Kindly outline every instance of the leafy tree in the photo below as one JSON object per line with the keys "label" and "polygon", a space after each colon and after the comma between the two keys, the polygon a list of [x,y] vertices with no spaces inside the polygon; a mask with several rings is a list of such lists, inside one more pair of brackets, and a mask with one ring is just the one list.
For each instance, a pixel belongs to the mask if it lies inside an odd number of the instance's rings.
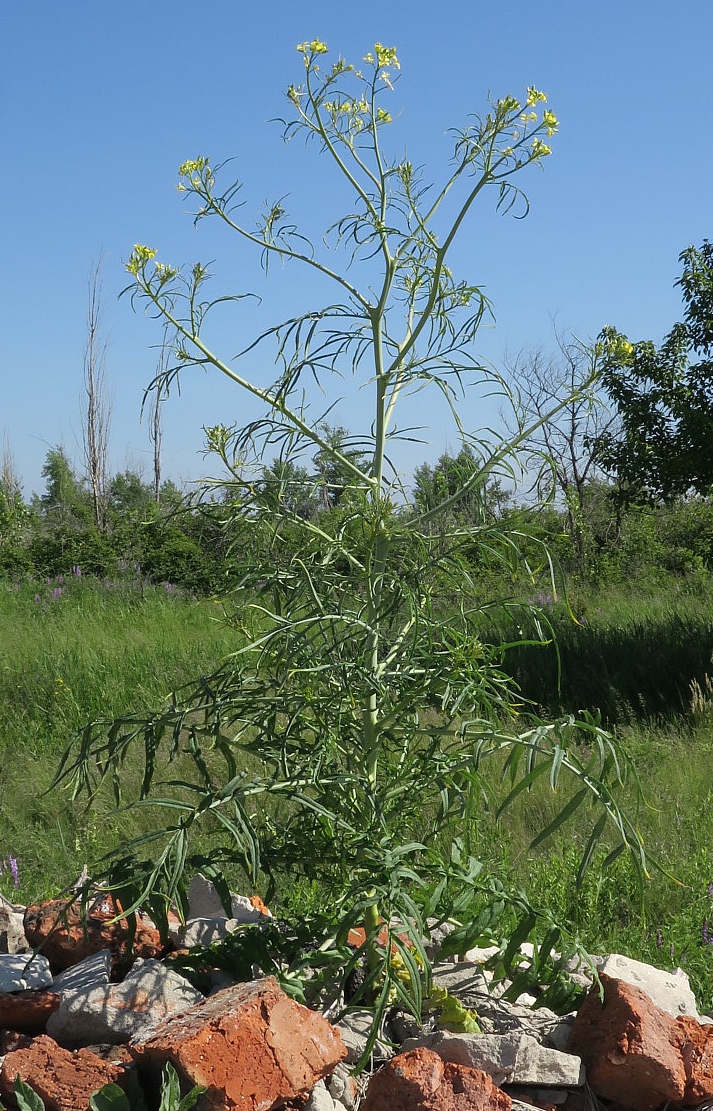
{"label": "leafy tree", "polygon": [[38,500],[38,508],[41,515],[49,524],[66,528],[76,528],[87,524],[92,518],[92,506],[91,497],[85,485],[77,475],[63,447],[59,446],[50,449],[47,453],[41,473],[46,482],[45,491]]}
{"label": "leafy tree", "polygon": [[685,305],[684,320],[675,324],[658,349],[652,341],[630,342],[626,336],[609,327],[600,336],[604,355],[603,385],[620,418],[620,431],[605,431],[598,440],[600,462],[616,477],[623,494],[629,498],[645,494],[668,501],[691,491],[706,495],[713,487],[713,452],[709,449],[713,438],[713,244],[706,240],[700,248],[689,247],[678,256],[684,271],[676,284],[681,287]]}
{"label": "leafy tree", "polygon": [[[181,166],[182,188],[198,204],[197,219],[216,218],[262,256],[311,271],[334,291],[324,305],[270,328],[238,358],[225,361],[211,349],[203,325],[225,298],[207,296],[208,270],[198,263],[185,273],[156,259],[154,250],[137,245],[128,263],[134,296],[144,300],[178,335],[177,364],[213,367],[260,403],[262,414],[245,429],[209,429],[209,441],[241,493],[226,509],[247,535],[274,522],[274,488],[246,474],[246,460],[269,459],[277,447],[285,464],[318,453],[324,473],[339,475],[340,503],[314,520],[282,500],[283,513],[300,532],[301,545],[287,561],[269,561],[249,543],[236,573],[235,618],[246,638],[230,659],[151,716],[90,723],[67,753],[58,777],[92,793],[104,776],[130,764],[143,806],[157,788],[161,820],[152,834],[120,850],[109,878],[127,913],[145,903],[163,925],[171,899],[185,909],[187,876],[199,866],[214,878],[228,899],[223,867],[241,865],[251,880],[303,876],[318,881],[332,908],[319,949],[307,961],[341,964],[345,981],[361,959],[342,944],[350,927],[361,922],[366,932],[366,971],[359,997],[376,1005],[376,1026],[392,998],[418,1013],[429,979],[423,940],[429,915],[464,923],[448,943],[456,953],[477,937],[501,940],[507,925],[515,931],[502,959],[509,964],[521,940],[546,925],[525,899],[485,873],[472,852],[474,824],[487,783],[480,768],[488,757],[504,761],[508,804],[541,775],[574,775],[579,787],[538,842],[590,796],[598,805],[583,867],[609,817],[621,845],[639,853],[639,841],[612,794],[620,767],[613,742],[592,723],[572,718],[550,725],[515,720],[512,693],[496,659],[475,637],[471,586],[456,558],[463,543],[501,546],[517,559],[517,541],[495,522],[460,524],[434,535],[434,527],[479,488],[509,472],[509,462],[534,428],[494,446],[443,502],[410,515],[402,512],[402,485],[389,464],[397,410],[407,395],[429,387],[447,399],[456,418],[459,382],[489,380],[470,352],[487,304],[478,286],[455,279],[446,261],[475,202],[490,190],[501,212],[526,203],[514,178],[547,155],[557,124],[541,93],[530,87],[523,103],[508,95],[455,135],[453,168],[441,186],[429,190],[409,160],[388,160],[381,142],[392,116],[383,106],[399,65],[395,50],[377,44],[358,68],[341,59],[322,69],[327,46],[318,41],[301,44],[305,81],[287,90],[294,117],[285,132],[313,138],[353,197],[353,208],[313,244],[293,227],[281,201],[269,206],[258,225],[238,222],[238,183],[218,188],[219,173],[204,156]],[[372,390],[370,431],[351,441],[325,427],[334,386],[352,373]],[[274,341],[280,374],[271,386],[248,377],[256,346]],[[302,383],[313,377],[329,400],[327,411],[311,416]],[[158,785],[163,751],[169,764],[182,753],[183,778]],[[562,934],[548,929],[532,974],[546,976],[547,956]],[[430,588],[435,571],[449,584],[447,613]],[[320,977],[288,982],[294,991],[318,990]],[[382,920],[389,937],[385,947],[376,942]],[[476,443],[456,422],[464,443]],[[115,778],[120,793],[132,785]]]}
{"label": "leafy tree", "polygon": [[[477,525],[500,516],[509,498],[499,479],[486,480],[485,485],[471,484],[471,479],[481,471],[483,465],[470,444],[465,444],[456,457],[444,452],[433,467],[425,462],[414,471],[413,498],[414,507],[421,513],[436,511],[442,503],[455,497],[449,517],[451,521],[458,520],[463,524]],[[459,500],[458,495],[465,487],[467,491]],[[447,523],[441,519],[440,525]]]}

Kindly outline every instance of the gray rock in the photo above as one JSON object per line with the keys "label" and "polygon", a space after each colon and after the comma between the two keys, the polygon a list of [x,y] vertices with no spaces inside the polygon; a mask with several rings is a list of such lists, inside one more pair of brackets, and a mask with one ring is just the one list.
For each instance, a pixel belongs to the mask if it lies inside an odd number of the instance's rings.
{"label": "gray rock", "polygon": [[[350,1011],[336,1024],[347,1050],[346,1061],[351,1064],[357,1062],[365,1050],[373,1017],[371,1011]],[[388,1060],[393,1054],[392,1049],[382,1041],[377,1040],[372,1051],[373,1061],[380,1062]]]}
{"label": "gray rock", "polygon": [[30,952],[32,948],[27,941],[24,930],[24,907],[13,904],[0,895],[0,954],[16,954]]}
{"label": "gray rock", "polygon": [[459,1034],[440,1031],[404,1042],[403,1051],[421,1046],[435,1051],[446,1061],[481,1069],[490,1075],[496,1084],[531,1084],[550,1087],[578,1087],[584,1083],[585,1078],[583,1065],[579,1057],[544,1047],[528,1034],[485,1035]]}
{"label": "gray rock", "polygon": [[254,907],[247,897],[231,894],[231,913],[228,914],[213,883],[201,874],[194,875],[190,883],[188,895],[189,903],[188,919],[200,919],[213,918],[234,919],[240,923],[249,923],[265,920],[265,915]]}
{"label": "gray rock", "polygon": [[512,1104],[511,1111],[542,1111],[541,1108],[518,1099],[512,1098]]}
{"label": "gray rock", "polygon": [[490,998],[489,987],[489,981],[485,972],[478,962],[441,962],[434,966],[432,976],[434,985],[447,991],[458,998],[468,1006],[477,1007],[478,1000]]}
{"label": "gray rock", "polygon": [[466,1006],[476,1011],[479,1024],[483,1033],[504,1034],[516,1032],[527,1033],[543,1044],[559,1050],[564,1050],[574,1016],[561,1017],[547,1008],[533,1008],[533,996],[521,996],[517,1003],[509,1003],[490,991],[486,975],[476,962],[444,963],[434,966],[433,981],[436,986],[446,989]]}
{"label": "gray rock", "polygon": [[320,1080],[315,1085],[305,1106],[305,1111],[336,1111],[336,1105],[331,1095],[324,1082]]}
{"label": "gray rock", "polygon": [[688,977],[682,969],[678,968],[672,973],[666,972],[645,963],[633,960],[618,954],[613,954],[605,958],[600,967],[601,972],[613,978],[622,980],[643,990],[657,1006],[675,1017],[686,1015],[699,1019],[695,997],[691,989]]}
{"label": "gray rock", "polygon": [[35,955],[19,953],[14,954],[4,953],[0,955],[0,991],[7,992],[13,992],[46,987],[52,983],[52,977],[48,960],[41,954]]}
{"label": "gray rock", "polygon": [[191,948],[199,946],[207,947],[223,939],[238,928],[240,924],[236,919],[224,917],[204,917],[189,919],[179,933],[178,938],[179,947]]}
{"label": "gray rock", "polygon": [[359,1082],[353,1076],[348,1064],[340,1062],[336,1067],[327,1082],[330,1093],[339,1111],[343,1107],[348,1111],[355,1111],[360,1094],[360,1085],[363,1090],[367,1084],[363,1076]]}
{"label": "gray rock", "polygon": [[111,953],[110,949],[104,949],[85,958],[76,964],[54,976],[52,983],[52,991],[86,991],[109,984],[111,965]]}
{"label": "gray rock", "polygon": [[91,986],[84,989],[68,989],[60,991],[60,1006],[50,1017],[47,1024],[47,1033],[65,1048],[71,1049],[92,1043],[120,1044],[172,1014],[180,1012],[202,1000],[203,996],[186,979],[155,960],[137,960],[122,983]]}

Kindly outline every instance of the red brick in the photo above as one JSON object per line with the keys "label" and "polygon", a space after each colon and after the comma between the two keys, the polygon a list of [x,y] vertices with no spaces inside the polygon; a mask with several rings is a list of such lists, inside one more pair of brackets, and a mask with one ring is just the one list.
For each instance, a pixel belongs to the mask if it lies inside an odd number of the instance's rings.
{"label": "red brick", "polygon": [[70,967],[84,958],[105,948],[111,949],[112,965],[115,969],[130,962],[135,957],[159,957],[164,949],[158,931],[147,916],[137,915],[137,926],[130,954],[129,949],[129,926],[125,918],[111,923],[117,912],[115,905],[109,896],[102,896],[87,908],[86,924],[83,921],[79,901],[68,905],[66,901],[58,899],[27,907],[24,918],[24,928],[29,944],[34,948],[39,948],[55,971]]}
{"label": "red brick", "polygon": [[266,1111],[311,1090],[317,1081],[328,1075],[346,1054],[339,1032],[320,1015],[294,1002],[278,986],[273,977],[264,980],[228,987],[178,1015],[172,1016],[129,1044],[130,1052],[141,1069],[148,1067],[156,1072],[169,1060],[188,1083],[205,1085],[208,1090],[203,1098],[206,1106],[223,1111]]}
{"label": "red brick", "polygon": [[109,1082],[124,1086],[127,1073],[126,1066],[109,1063],[87,1049],[82,1049],[72,1052],[61,1048],[48,1036],[39,1036],[26,1048],[18,1049],[7,1054],[0,1069],[0,1092],[5,1100],[13,1101],[13,1089],[16,1076],[31,1086],[44,1102],[47,1111],[86,1111],[91,1094]]}
{"label": "red brick", "polygon": [[33,989],[14,993],[0,992],[0,1029],[35,1035],[44,1033],[48,1018],[59,1008],[60,998],[58,994],[48,991]]}
{"label": "red brick", "polygon": [[509,1096],[496,1086],[487,1074],[478,1069],[443,1061],[435,1052],[424,1048],[418,1048],[396,1056],[375,1074],[370,1081],[361,1111],[511,1111],[512,1103]]}
{"label": "red brick", "polygon": [[683,1035],[676,1019],[655,1005],[642,990],[625,982],[602,974],[601,979],[604,991],[603,1003],[596,984],[578,1011],[568,1045],[568,1051],[581,1057],[586,1069],[587,1081],[596,1095],[639,1111],[653,1111],[668,1102],[681,1102],[686,1090],[686,1074],[681,1054]]}

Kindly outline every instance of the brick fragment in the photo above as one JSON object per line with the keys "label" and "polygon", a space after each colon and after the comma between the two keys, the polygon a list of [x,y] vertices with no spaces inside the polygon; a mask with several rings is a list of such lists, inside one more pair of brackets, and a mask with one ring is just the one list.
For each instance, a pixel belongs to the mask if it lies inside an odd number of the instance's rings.
{"label": "brick fragment", "polygon": [[187,1083],[207,1086],[203,1106],[220,1111],[268,1111],[311,1091],[317,1081],[330,1074],[346,1052],[338,1032],[320,1015],[294,1002],[279,987],[273,976],[263,980],[228,987],[180,1014],[172,1016],[130,1042],[129,1049],[140,1069],[156,1072],[169,1060]]}
{"label": "brick fragment", "polygon": [[39,948],[55,971],[69,968],[88,956],[106,948],[111,951],[113,970],[132,962],[133,957],[151,958],[160,956],[164,948],[157,929],[148,917],[138,914],[136,932],[129,952],[129,925],[125,918],[112,923],[117,911],[113,900],[107,896],[98,897],[87,909],[86,923],[82,921],[81,909],[78,901],[70,904],[60,898],[27,907],[24,917],[24,928],[28,941],[33,948]]}
{"label": "brick fragment", "polygon": [[0,1093],[5,1101],[14,1102],[13,1088],[16,1076],[31,1086],[44,1102],[46,1111],[82,1111],[88,1107],[90,1096],[107,1083],[115,1083],[124,1088],[127,1077],[127,1066],[106,1062],[86,1048],[73,1052],[62,1049],[49,1037],[41,1036],[34,1039],[28,1047],[15,1050],[7,1054],[0,1068]]}
{"label": "brick fragment", "polygon": [[361,1111],[511,1111],[512,1103],[509,1096],[495,1085],[487,1074],[478,1069],[443,1061],[439,1055],[425,1048],[418,1048],[398,1055],[374,1075],[370,1081]]}
{"label": "brick fragment", "polygon": [[594,986],[577,1013],[567,1049],[583,1059],[588,1083],[597,1095],[638,1111],[653,1111],[668,1102],[677,1103],[683,1100],[686,1089],[686,1073],[681,1055],[682,1033],[678,1027],[679,1021],[656,1006],[642,990],[621,980],[601,975],[604,997],[602,1002],[598,987]]}
{"label": "brick fragment", "polygon": [[47,1021],[60,1005],[60,997],[58,993],[41,990],[28,990],[15,993],[0,992],[0,1029],[35,1035],[45,1032]]}

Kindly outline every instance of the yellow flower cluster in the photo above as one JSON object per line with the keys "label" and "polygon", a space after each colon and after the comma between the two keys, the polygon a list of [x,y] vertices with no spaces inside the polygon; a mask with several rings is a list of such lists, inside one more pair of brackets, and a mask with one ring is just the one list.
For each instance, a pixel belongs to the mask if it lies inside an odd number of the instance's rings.
{"label": "yellow flower cluster", "polygon": [[156,250],[140,244],[135,244],[131,255],[126,265],[127,271],[137,276],[147,262],[154,258],[157,254]]}
{"label": "yellow flower cluster", "polygon": [[305,41],[297,45],[297,51],[306,56],[311,55],[324,54],[328,52],[328,48],[326,44],[320,40],[315,39],[310,42]]}

